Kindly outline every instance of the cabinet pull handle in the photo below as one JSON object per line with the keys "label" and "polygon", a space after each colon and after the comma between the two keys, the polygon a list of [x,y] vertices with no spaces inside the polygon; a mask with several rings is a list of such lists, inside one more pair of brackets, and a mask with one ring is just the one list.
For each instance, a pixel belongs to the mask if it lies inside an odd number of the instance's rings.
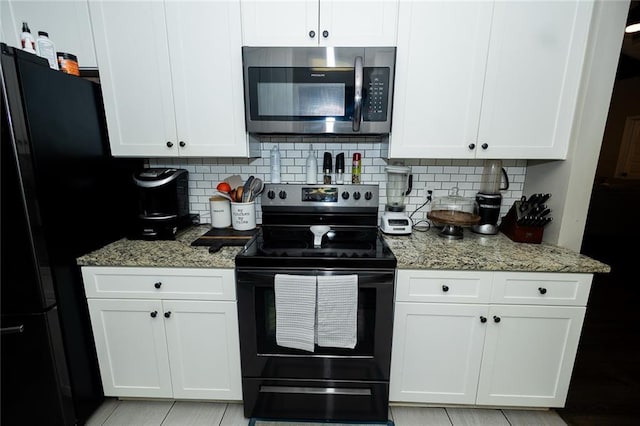
{"label": "cabinet pull handle", "polygon": [[480,321],[481,323],[485,323],[487,322],[487,318],[483,316],[480,316]]}
{"label": "cabinet pull handle", "polygon": [[363,80],[363,59],[361,56],[357,56],[354,61],[354,104],[352,124],[352,130],[356,132],[360,131],[360,127],[362,118]]}
{"label": "cabinet pull handle", "polygon": [[166,144],[166,146],[170,148],[173,147],[173,142],[169,141],[167,141]]}
{"label": "cabinet pull handle", "polygon": [[330,33],[326,30],[324,30],[322,34],[324,38],[328,38],[329,34]]}
{"label": "cabinet pull handle", "polygon": [[150,315],[152,318],[156,318],[156,317],[158,313],[157,311],[154,311],[150,313]]}
{"label": "cabinet pull handle", "polygon": [[171,315],[171,311],[168,311],[164,313],[164,317],[167,318],[169,318]]}
{"label": "cabinet pull handle", "polygon": [[23,333],[24,331],[24,325],[18,325],[20,326],[5,327],[1,328],[1,333],[2,335],[13,334]]}
{"label": "cabinet pull handle", "polygon": [[539,287],[538,289],[539,293],[543,295],[547,293],[547,289],[543,287]]}
{"label": "cabinet pull handle", "polygon": [[180,141],[179,144],[180,147],[185,147],[186,145],[187,144],[183,141]]}
{"label": "cabinet pull handle", "polygon": [[161,282],[156,282],[154,285],[154,286],[156,289],[160,289],[162,284]]}
{"label": "cabinet pull handle", "polygon": [[468,147],[470,150],[474,150],[475,149],[475,145],[476,144],[472,143],[468,145]]}
{"label": "cabinet pull handle", "polygon": [[497,316],[493,316],[493,319],[495,323],[499,323],[501,320],[501,318]]}
{"label": "cabinet pull handle", "polygon": [[308,32],[310,38],[314,38],[316,34],[315,31],[311,30],[310,32],[309,30],[309,34]]}
{"label": "cabinet pull handle", "polygon": [[483,143],[481,146],[483,150],[486,150],[488,148],[488,144],[487,143]]}
{"label": "cabinet pull handle", "polygon": [[449,290],[449,286],[445,285],[442,285],[442,291],[444,292],[448,292]]}

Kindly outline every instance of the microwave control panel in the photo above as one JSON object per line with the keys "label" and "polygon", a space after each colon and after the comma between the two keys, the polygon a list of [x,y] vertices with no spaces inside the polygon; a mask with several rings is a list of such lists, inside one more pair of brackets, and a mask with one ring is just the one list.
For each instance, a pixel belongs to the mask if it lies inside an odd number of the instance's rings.
{"label": "microwave control panel", "polygon": [[364,79],[363,84],[364,94],[363,117],[363,121],[386,121],[388,113],[389,91],[389,84],[390,69],[385,67],[364,67]]}

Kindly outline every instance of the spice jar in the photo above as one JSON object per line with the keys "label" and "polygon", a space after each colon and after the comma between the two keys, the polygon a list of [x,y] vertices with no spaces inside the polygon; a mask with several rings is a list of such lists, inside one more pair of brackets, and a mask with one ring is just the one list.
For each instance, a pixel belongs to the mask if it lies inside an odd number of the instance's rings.
{"label": "spice jar", "polygon": [[60,70],[65,73],[78,76],[80,75],[79,70],[77,59],[75,55],[69,53],[63,52],[57,52],[56,54],[59,67]]}

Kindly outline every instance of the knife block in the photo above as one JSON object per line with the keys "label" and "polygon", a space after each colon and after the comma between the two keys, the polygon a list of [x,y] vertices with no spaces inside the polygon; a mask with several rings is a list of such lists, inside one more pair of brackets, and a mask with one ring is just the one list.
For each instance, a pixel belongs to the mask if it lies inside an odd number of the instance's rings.
{"label": "knife block", "polygon": [[500,231],[510,238],[513,242],[540,244],[542,241],[544,227],[535,227],[518,225],[517,220],[517,215],[515,211],[516,206],[512,206],[506,216],[504,216],[499,227]]}

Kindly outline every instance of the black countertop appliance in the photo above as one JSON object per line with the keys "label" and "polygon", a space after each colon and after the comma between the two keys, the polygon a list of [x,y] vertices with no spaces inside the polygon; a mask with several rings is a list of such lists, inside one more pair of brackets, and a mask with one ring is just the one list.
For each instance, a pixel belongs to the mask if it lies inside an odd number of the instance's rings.
{"label": "black countertop appliance", "polygon": [[2,425],[83,425],[104,399],[80,270],[75,258],[123,237],[133,213],[126,210],[134,206],[135,194],[130,173],[143,166],[141,160],[112,158],[110,154],[99,84],[49,68],[47,60],[0,43],[2,88],[1,123],[1,262],[1,419]]}
{"label": "black countertop appliance", "polygon": [[192,223],[192,219],[189,213],[188,171],[184,169],[168,168],[145,168],[133,173],[133,180],[137,189],[138,199],[138,213],[136,226],[130,238],[155,240],[166,239],[174,239],[177,231]]}

